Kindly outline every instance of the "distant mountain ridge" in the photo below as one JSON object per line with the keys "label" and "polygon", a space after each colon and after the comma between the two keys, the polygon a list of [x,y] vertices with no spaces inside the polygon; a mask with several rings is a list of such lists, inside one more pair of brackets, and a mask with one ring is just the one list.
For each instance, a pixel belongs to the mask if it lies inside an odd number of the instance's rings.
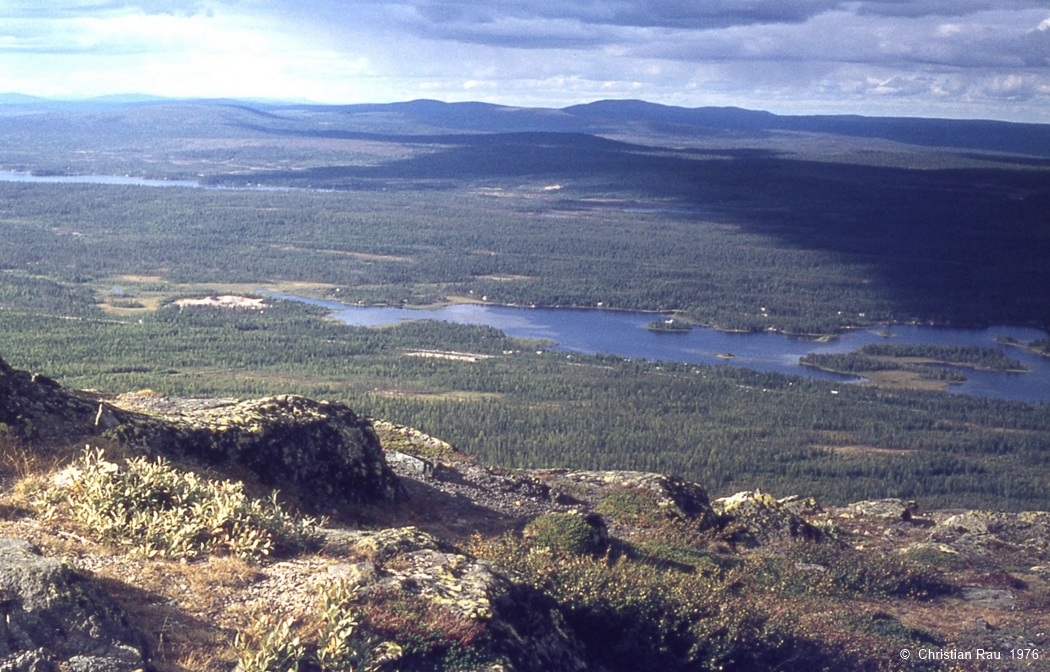
{"label": "distant mountain ridge", "polygon": [[168,99],[134,95],[110,96],[78,101],[61,101],[10,93],[0,94],[0,116],[38,111],[89,112],[124,106],[163,106],[196,105],[238,106],[269,113],[333,113],[354,117],[388,116],[438,132],[508,133],[545,132],[611,134],[639,125],[664,132],[686,135],[714,135],[727,134],[762,137],[779,132],[821,133],[848,137],[879,139],[926,147],[938,147],[1012,153],[1050,158],[1050,124],[1021,123],[990,120],[967,120],[908,117],[871,117],[856,115],[821,115],[789,116],[734,107],[677,107],[637,100],[601,100],[560,109],[515,107],[479,102],[445,102],[423,99],[394,103],[339,105],[321,105],[226,99]]}
{"label": "distant mountain ridge", "polygon": [[401,114],[459,129],[490,132],[539,131],[599,133],[612,130],[628,122],[643,122],[677,128],[684,133],[734,132],[764,135],[776,131],[823,133],[853,137],[875,138],[928,147],[946,147],[1050,156],[1050,124],[1030,124],[989,120],[965,120],[899,117],[870,117],[855,115],[782,116],[769,112],[732,107],[708,107],[688,108],[664,105],[638,100],[605,100],[558,109],[542,108],[518,108],[475,102],[451,103],[429,100],[417,100],[404,103],[353,105],[340,108],[344,113],[353,115],[383,112]]}

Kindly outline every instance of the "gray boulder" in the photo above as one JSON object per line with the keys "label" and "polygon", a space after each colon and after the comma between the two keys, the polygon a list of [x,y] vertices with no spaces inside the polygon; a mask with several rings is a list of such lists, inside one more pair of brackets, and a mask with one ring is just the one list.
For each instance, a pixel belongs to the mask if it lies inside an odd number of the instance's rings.
{"label": "gray boulder", "polygon": [[66,389],[53,380],[42,375],[16,370],[0,359],[0,431],[31,445],[35,443],[58,443],[73,444],[103,431],[99,424],[102,415],[121,422],[127,416],[123,412]]}
{"label": "gray boulder", "polygon": [[1050,512],[1040,511],[1031,511],[1015,513],[977,510],[972,510],[946,518],[932,530],[929,541],[947,544],[959,550],[986,552],[991,549],[1008,548],[1025,553],[1040,560],[1050,558]]}
{"label": "gray boulder", "polygon": [[216,464],[237,464],[257,473],[264,484],[295,490],[304,508],[329,511],[333,504],[352,502],[362,503],[401,499],[403,492],[399,479],[386,463],[380,443],[369,422],[341,403],[314,400],[296,395],[283,395],[192,409],[160,416],[135,415],[106,434],[121,442],[168,455],[188,456]]}
{"label": "gray boulder", "polygon": [[716,516],[712,509],[707,493],[700,485],[672,476],[647,472],[627,471],[580,471],[551,469],[531,472],[556,487],[573,494],[591,507],[595,507],[604,515],[616,517],[615,505],[607,501],[612,496],[638,494],[638,501],[649,499],[657,511],[663,516],[691,522],[700,530],[711,529],[716,523]]}
{"label": "gray boulder", "polygon": [[755,548],[802,540],[823,541],[825,537],[823,533],[791,510],[790,502],[780,501],[768,494],[757,490],[741,492],[729,497],[717,499],[711,505],[721,521],[721,535],[727,540],[749,548]]}
{"label": "gray boulder", "polygon": [[455,621],[478,626],[480,631],[474,645],[478,651],[486,651],[488,660],[475,669],[511,672],[583,672],[589,669],[584,649],[552,600],[500,567],[464,554],[433,536],[414,527],[366,531],[326,530],[329,550],[350,555],[354,561],[331,566],[326,570],[329,576],[346,581],[355,587],[363,600],[379,597],[398,600],[422,600],[441,610],[447,625]]}
{"label": "gray boulder", "polygon": [[919,505],[913,500],[903,500],[895,498],[868,500],[851,503],[846,509],[845,514],[854,517],[871,517],[897,521],[911,521],[919,512]]}
{"label": "gray boulder", "polygon": [[146,668],[148,657],[147,641],[144,635],[130,624],[127,614],[106,594],[59,560],[42,557],[30,543],[20,539],[0,538],[0,671],[51,672],[66,669],[76,672],[130,672]]}
{"label": "gray boulder", "polygon": [[334,505],[350,502],[362,503],[400,499],[404,492],[399,480],[384,460],[382,448],[371,423],[342,404],[286,395],[239,402],[235,400],[167,399],[153,395],[123,395],[115,397],[93,392],[71,390],[46,377],[16,370],[0,359],[0,436],[8,435],[27,444],[78,444],[100,436],[151,454],[194,457],[215,464],[236,464],[257,473],[263,483],[284,490],[296,491],[303,507],[328,513]]}

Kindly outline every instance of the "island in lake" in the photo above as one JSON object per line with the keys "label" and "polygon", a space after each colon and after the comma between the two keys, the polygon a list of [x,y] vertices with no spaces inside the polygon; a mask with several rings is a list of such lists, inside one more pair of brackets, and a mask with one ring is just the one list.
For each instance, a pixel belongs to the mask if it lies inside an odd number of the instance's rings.
{"label": "island in lake", "polygon": [[799,360],[800,364],[835,373],[861,375],[876,385],[900,387],[940,388],[965,382],[966,377],[958,368],[992,371],[1022,373],[1027,371],[1021,362],[1007,356],[999,348],[972,346],[893,344],[870,344],[849,353],[809,354]]}
{"label": "island in lake", "polygon": [[1050,358],[1050,339],[1041,339],[1028,342],[1023,342],[1011,337],[1005,337],[997,339],[999,344],[1015,347],[1019,347],[1033,353],[1041,356]]}
{"label": "island in lake", "polygon": [[691,324],[672,318],[655,320],[646,325],[646,328],[651,331],[665,333],[689,333],[693,328]]}

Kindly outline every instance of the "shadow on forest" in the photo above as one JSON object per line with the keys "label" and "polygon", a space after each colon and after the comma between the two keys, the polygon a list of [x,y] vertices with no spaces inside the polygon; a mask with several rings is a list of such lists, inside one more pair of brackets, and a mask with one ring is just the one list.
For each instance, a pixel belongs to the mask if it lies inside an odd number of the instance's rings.
{"label": "shadow on forest", "polygon": [[[523,132],[502,134],[407,136],[345,133],[341,135],[428,146],[430,151],[377,166],[332,166],[292,172],[252,173],[252,181],[342,189],[384,188],[400,182],[456,184],[507,179],[573,183],[583,190],[632,199],[671,199],[684,210],[726,213],[726,219],[752,233],[771,236],[790,248],[825,250],[869,267],[902,316],[919,315],[953,325],[1027,324],[1047,328],[1050,321],[1050,172],[1023,168],[1045,166],[1045,159],[1012,159],[1001,169],[913,169],[803,160],[757,149],[669,150],[634,145],[580,133]],[[218,181],[237,181],[238,176],[218,176]],[[1008,160],[976,154],[983,160]]]}

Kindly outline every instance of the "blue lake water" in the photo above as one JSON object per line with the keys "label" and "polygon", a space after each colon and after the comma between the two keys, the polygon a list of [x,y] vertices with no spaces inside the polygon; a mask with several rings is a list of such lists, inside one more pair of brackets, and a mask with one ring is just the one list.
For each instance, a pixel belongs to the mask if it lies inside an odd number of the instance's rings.
{"label": "blue lake water", "polygon": [[0,182],[46,183],[53,184],[88,184],[157,187],[168,187],[197,188],[213,190],[262,191],[316,191],[283,187],[270,187],[258,185],[248,186],[227,186],[202,184],[196,181],[186,180],[168,180],[152,179],[124,176],[96,175],[35,175],[27,172],[5,171],[0,171]]}
{"label": "blue lake water", "polygon": [[[829,342],[817,342],[768,332],[750,333],[730,333],[698,327],[687,333],[657,333],[644,328],[658,316],[646,313],[585,309],[522,308],[465,304],[426,310],[352,306],[335,301],[323,301],[273,294],[280,298],[302,301],[330,309],[332,317],[354,326],[382,326],[406,320],[427,319],[495,327],[510,336],[551,340],[558,344],[553,350],[570,353],[611,354],[632,358],[734,366],[835,381],[858,382],[858,378],[828,373],[799,365],[799,359],[809,353],[847,353],[870,343],[897,343],[999,347],[995,339],[1009,337],[1025,342],[1048,337],[1046,333],[1035,329],[1002,327],[974,330],[905,325],[850,331]],[[1030,402],[1050,401],[1050,360],[1019,348],[1002,347],[1008,356],[1020,360],[1030,372],[1017,374],[961,369],[968,381],[948,388],[951,392]],[[717,357],[731,352],[732,360]]]}

